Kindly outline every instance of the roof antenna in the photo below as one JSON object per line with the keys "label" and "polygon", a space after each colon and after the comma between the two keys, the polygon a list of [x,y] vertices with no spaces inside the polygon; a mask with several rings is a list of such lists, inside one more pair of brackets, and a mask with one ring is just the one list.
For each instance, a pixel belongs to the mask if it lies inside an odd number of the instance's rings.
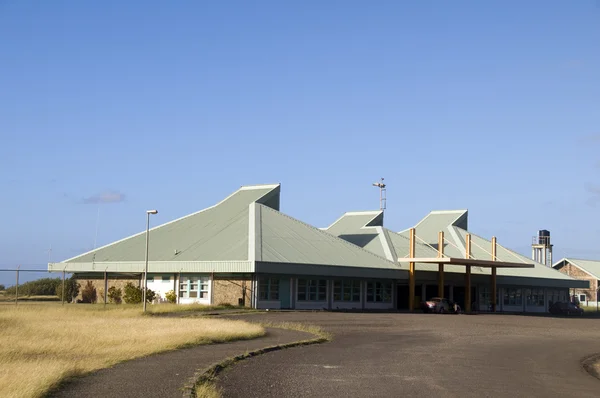
{"label": "roof antenna", "polygon": [[380,210],[383,211],[386,209],[386,184],[382,181],[384,181],[384,178],[382,177],[379,182],[371,184],[374,186],[379,187],[380,191]]}

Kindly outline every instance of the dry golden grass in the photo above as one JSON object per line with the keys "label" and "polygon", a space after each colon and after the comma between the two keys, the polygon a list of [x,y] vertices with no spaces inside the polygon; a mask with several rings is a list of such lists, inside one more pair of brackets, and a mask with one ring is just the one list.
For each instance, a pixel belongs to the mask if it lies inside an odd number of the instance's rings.
{"label": "dry golden grass", "polygon": [[158,352],[190,345],[257,337],[265,333],[261,326],[245,322],[208,318],[183,318],[143,316],[139,309],[114,306],[104,310],[102,305],[24,305],[0,307],[0,397],[39,397],[68,377],[84,374],[91,371],[110,366],[122,361]]}

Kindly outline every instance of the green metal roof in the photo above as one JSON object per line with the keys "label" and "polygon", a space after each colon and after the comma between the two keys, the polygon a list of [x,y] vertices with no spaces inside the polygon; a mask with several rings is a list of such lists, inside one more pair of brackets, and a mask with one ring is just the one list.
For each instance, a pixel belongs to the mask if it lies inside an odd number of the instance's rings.
{"label": "green metal roof", "polygon": [[[276,185],[244,186],[216,205],[184,217],[153,228],[149,231],[149,261],[217,261],[248,260],[248,230],[249,204],[256,202],[278,207],[280,186]],[[145,231],[65,261],[67,263],[118,262],[128,262],[143,261],[145,256]]]}
{"label": "green metal roof", "polygon": [[397,270],[401,268],[396,263],[329,233],[262,205],[255,204],[256,223],[260,226],[255,229],[256,237],[255,260],[262,262],[329,265],[369,268],[383,268]]}
{"label": "green metal roof", "polygon": [[563,258],[553,265],[553,268],[557,269],[563,266],[567,262],[576,266],[582,270],[586,272],[595,278],[600,280],[600,261],[596,260],[589,260],[569,258]]}
{"label": "green metal roof", "polygon": [[[466,239],[468,220],[468,210],[453,210],[449,211],[432,211],[415,226],[416,243],[415,248],[415,258],[434,258],[438,256],[438,235],[440,231],[444,231],[444,256],[449,257],[462,258],[466,257]],[[381,254],[382,250],[380,243],[384,240],[371,236],[385,234],[388,244],[395,253],[396,258],[409,258],[409,229],[396,233],[381,227],[367,227],[363,226],[378,212],[356,212],[347,213],[326,229],[330,232],[334,232],[341,237],[377,254]],[[579,285],[579,281],[555,270],[538,263],[503,246],[498,244],[496,256],[499,261],[533,264],[535,268],[500,268],[496,270],[498,275],[505,284],[512,281],[516,284],[531,282],[531,278],[537,278],[550,285]],[[488,260],[492,258],[491,251],[491,241],[471,233],[471,257],[475,259]],[[438,265],[429,263],[416,263],[416,271],[438,271]],[[465,274],[465,266],[446,264],[444,268],[444,272]],[[491,268],[471,266],[471,272],[475,275],[491,275]],[[400,268],[407,270],[409,265],[403,262]],[[598,272],[600,275],[600,262],[598,262]],[[370,243],[377,241],[377,245]]]}

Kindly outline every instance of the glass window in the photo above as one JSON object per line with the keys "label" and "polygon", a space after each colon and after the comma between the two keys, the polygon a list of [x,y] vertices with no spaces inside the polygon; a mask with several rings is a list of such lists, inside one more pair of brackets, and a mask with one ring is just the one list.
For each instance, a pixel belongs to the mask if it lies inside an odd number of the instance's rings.
{"label": "glass window", "polygon": [[533,288],[531,289],[527,289],[527,306],[541,306],[543,307],[545,303],[544,296],[544,289],[540,288]]}
{"label": "glass window", "polygon": [[327,301],[327,280],[298,279],[298,288],[297,297],[298,301]]}
{"label": "glass window", "polygon": [[392,282],[367,282],[367,302],[377,302],[390,303],[392,300]]}
{"label": "glass window", "polygon": [[504,291],[504,295],[503,299],[504,305],[511,306],[518,306],[522,305],[522,296],[521,289],[515,288],[505,288]]}
{"label": "glass window", "polygon": [[179,298],[200,298],[209,299],[209,277],[195,277],[191,276],[189,277],[182,277],[179,283]]}
{"label": "glass window", "polygon": [[279,300],[279,279],[275,278],[261,277],[259,280],[259,300]]}
{"label": "glass window", "polygon": [[335,280],[333,288],[334,301],[341,301],[360,302],[360,281],[354,280]]}

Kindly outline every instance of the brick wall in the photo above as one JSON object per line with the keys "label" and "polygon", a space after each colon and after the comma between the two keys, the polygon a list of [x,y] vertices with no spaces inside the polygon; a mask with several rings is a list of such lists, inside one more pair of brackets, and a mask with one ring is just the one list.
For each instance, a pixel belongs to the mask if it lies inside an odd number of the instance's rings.
{"label": "brick wall", "polygon": [[212,287],[212,304],[217,305],[224,304],[239,305],[239,300],[243,298],[245,300],[244,305],[246,307],[251,307],[252,287],[252,283],[251,279],[214,279]]}
{"label": "brick wall", "polygon": [[[87,285],[88,281],[91,281],[93,286],[96,288],[97,296],[97,303],[104,303],[104,281],[103,277],[101,278],[93,278],[77,279],[77,281],[80,285],[79,291],[79,295],[77,296],[76,301],[82,299],[82,292],[83,288]],[[109,290],[112,286],[114,286],[123,290],[125,285],[130,282],[135,286],[140,286],[140,279],[123,279],[119,278],[117,279],[113,278],[108,278],[108,286]],[[106,302],[110,302],[108,298]]]}
{"label": "brick wall", "polygon": [[596,292],[598,281],[593,277],[573,264],[567,262],[564,266],[558,269],[558,271],[568,275],[576,279],[589,281],[589,289],[583,289],[579,288],[577,289],[570,289],[572,294],[585,294],[588,300],[595,301],[596,299]]}

